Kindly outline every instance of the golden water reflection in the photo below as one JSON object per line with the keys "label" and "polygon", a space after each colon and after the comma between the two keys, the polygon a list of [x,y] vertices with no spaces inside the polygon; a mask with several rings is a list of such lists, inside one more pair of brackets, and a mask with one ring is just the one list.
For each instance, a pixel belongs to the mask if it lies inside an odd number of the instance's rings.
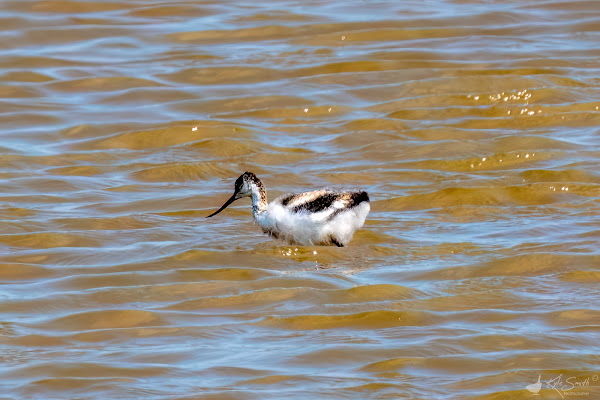
{"label": "golden water reflection", "polygon": [[[426,3],[383,1],[352,6],[345,2],[272,2],[241,5],[234,2],[124,2],[24,0],[4,3],[0,18],[5,33],[0,36],[0,283],[0,370],[6,398],[129,398],[180,399],[328,398],[517,399],[534,395],[526,387],[541,377],[540,398],[599,398],[598,322],[600,165],[599,160],[598,22],[592,17],[600,2],[488,2],[437,1]],[[271,199],[283,193],[320,187],[359,187],[369,192],[373,211],[348,248],[291,246],[265,237],[251,221],[250,204],[240,203],[214,219],[205,219],[230,193],[233,180],[248,169],[265,181]],[[560,376],[582,382],[578,392],[551,387]]]}

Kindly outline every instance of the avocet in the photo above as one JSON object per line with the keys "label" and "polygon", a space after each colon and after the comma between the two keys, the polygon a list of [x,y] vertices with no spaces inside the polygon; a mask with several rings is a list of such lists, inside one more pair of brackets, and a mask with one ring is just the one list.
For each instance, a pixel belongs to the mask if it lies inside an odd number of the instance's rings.
{"label": "avocet", "polygon": [[263,184],[253,172],[245,172],[236,180],[234,193],[221,208],[206,218],[211,217],[219,213],[236,200],[246,197],[252,197],[253,218],[265,233],[293,244],[308,245],[334,245],[341,247],[348,245],[355,231],[362,227],[370,210],[369,195],[364,191],[346,191],[338,192],[327,189],[323,189],[296,194],[284,194],[268,204],[266,191]]}

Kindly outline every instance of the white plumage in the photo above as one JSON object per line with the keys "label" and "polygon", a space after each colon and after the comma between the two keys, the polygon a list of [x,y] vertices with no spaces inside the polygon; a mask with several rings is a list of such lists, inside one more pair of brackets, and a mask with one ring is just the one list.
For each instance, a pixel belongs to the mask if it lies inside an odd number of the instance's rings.
{"label": "white plumage", "polygon": [[245,172],[236,181],[234,194],[221,208],[207,217],[212,217],[224,209],[236,199],[252,196],[254,221],[262,228],[263,232],[291,243],[305,245],[329,245],[346,246],[350,241],[355,231],[362,227],[370,210],[369,198],[367,193],[363,191],[335,192],[326,189],[296,194],[289,194],[278,197],[272,202],[268,204],[265,188],[261,181],[251,172]]}

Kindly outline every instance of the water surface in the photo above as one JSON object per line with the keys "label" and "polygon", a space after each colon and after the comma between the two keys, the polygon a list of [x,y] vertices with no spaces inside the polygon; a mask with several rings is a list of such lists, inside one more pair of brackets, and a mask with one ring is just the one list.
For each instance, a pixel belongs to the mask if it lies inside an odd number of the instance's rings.
{"label": "water surface", "polygon": [[[599,398],[600,169],[599,154],[600,96],[599,1],[348,1],[193,2],[22,0],[3,2],[0,11],[0,301],[0,379],[2,398],[318,399],[525,399],[533,395],[524,388],[542,378],[541,398],[558,399],[575,393],[582,399]],[[348,248],[290,246],[263,236],[253,222],[247,199],[210,220],[204,219],[231,195],[235,178],[248,169],[264,181],[271,199],[282,193],[323,187],[358,187],[370,192],[373,211]],[[561,376],[585,384],[580,391],[552,390],[547,382]]]}

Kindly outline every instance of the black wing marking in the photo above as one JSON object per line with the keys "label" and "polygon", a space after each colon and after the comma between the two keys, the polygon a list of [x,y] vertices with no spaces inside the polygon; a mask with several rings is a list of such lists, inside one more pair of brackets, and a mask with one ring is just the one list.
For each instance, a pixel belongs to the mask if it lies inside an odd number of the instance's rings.
{"label": "black wing marking", "polygon": [[303,212],[316,213],[330,208],[333,203],[341,196],[335,193],[325,193],[312,200],[298,205],[292,208],[293,213]]}
{"label": "black wing marking", "polygon": [[282,198],[281,201],[282,206],[286,207],[289,203],[297,197],[297,195],[293,194],[289,194]]}
{"label": "black wing marking", "polygon": [[[291,211],[295,213],[303,212],[316,213],[330,209],[336,201],[340,201],[344,205],[333,213],[335,214],[344,209],[352,208],[365,201],[369,202],[369,197],[367,193],[363,191],[360,192],[348,192],[344,193],[324,192],[308,201],[296,205],[291,207]],[[301,198],[304,195],[300,194],[301,195],[291,195],[287,196],[281,200],[281,204],[285,206]]]}
{"label": "black wing marking", "polygon": [[349,207],[353,207],[358,205],[363,202],[369,202],[370,200],[367,192],[363,191],[359,192],[356,192],[350,193],[351,197],[352,205]]}

